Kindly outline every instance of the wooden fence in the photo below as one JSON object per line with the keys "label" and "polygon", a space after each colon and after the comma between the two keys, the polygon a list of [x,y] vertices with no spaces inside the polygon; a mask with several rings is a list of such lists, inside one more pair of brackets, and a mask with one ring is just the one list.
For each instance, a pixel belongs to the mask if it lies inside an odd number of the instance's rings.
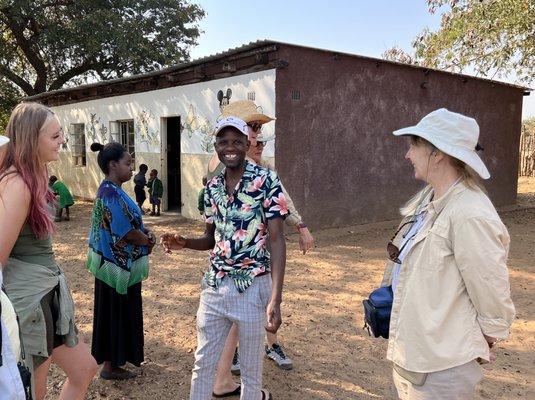
{"label": "wooden fence", "polygon": [[521,133],[520,144],[519,161],[518,176],[527,176],[531,177],[535,176],[535,132],[527,128],[527,126],[523,124]]}

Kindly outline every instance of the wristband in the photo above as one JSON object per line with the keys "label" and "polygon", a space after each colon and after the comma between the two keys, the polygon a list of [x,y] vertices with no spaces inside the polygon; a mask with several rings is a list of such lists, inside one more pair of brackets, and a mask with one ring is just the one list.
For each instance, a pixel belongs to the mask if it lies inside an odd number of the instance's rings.
{"label": "wristband", "polygon": [[304,222],[300,222],[296,225],[297,229],[298,230],[302,229],[307,228],[307,226]]}

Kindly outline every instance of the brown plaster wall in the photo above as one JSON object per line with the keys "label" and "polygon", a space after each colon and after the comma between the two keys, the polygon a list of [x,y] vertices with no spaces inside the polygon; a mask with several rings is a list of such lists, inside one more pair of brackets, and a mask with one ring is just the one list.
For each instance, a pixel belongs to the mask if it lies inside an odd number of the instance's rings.
{"label": "brown plaster wall", "polygon": [[[420,69],[328,52],[291,46],[281,46],[277,55],[290,63],[288,67],[277,70],[276,83],[276,163],[280,176],[305,220],[313,227],[330,227],[383,220],[397,217],[399,206],[421,187],[422,183],[414,180],[412,166],[403,158],[408,146],[406,140],[394,137],[391,132],[396,129],[416,124],[425,114],[442,107],[474,117],[480,125],[480,142],[485,150],[481,155],[492,175],[486,186],[495,205],[513,204],[516,200],[518,155],[522,102],[522,89],[434,71],[426,72]],[[292,90],[300,91],[300,100],[291,100]]]}

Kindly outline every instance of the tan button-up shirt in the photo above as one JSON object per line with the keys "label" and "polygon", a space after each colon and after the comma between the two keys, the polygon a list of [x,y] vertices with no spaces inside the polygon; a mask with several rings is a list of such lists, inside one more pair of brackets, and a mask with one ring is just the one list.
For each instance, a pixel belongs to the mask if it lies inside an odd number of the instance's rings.
{"label": "tan button-up shirt", "polygon": [[[434,372],[464,364],[479,357],[489,361],[489,348],[483,334],[496,338],[507,338],[516,311],[510,297],[510,288],[506,263],[510,239],[507,231],[491,202],[483,192],[468,188],[462,181],[442,197],[431,202],[426,206],[428,215],[424,224],[414,239],[414,244],[404,259],[394,297],[391,317],[387,359],[410,371],[421,372]],[[388,262],[382,285],[390,285],[393,263]]]}

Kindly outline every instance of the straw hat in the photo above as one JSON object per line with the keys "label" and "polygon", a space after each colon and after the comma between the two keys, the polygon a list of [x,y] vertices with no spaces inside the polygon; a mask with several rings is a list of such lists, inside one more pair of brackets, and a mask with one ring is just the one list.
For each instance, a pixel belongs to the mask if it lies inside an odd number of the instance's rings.
{"label": "straw hat", "polygon": [[234,116],[239,118],[243,120],[247,123],[255,121],[264,124],[276,119],[263,114],[261,107],[256,105],[253,101],[247,100],[243,100],[241,101],[237,101],[229,104],[222,109],[222,117]]}
{"label": "straw hat", "polygon": [[394,131],[393,134],[397,136],[406,135],[413,135],[418,136],[428,141],[441,151],[453,157],[462,161],[474,170],[482,179],[490,179],[490,173],[476,151],[478,145],[479,131],[479,127],[475,119],[442,108],[432,112],[424,117],[414,126],[409,127]]}

